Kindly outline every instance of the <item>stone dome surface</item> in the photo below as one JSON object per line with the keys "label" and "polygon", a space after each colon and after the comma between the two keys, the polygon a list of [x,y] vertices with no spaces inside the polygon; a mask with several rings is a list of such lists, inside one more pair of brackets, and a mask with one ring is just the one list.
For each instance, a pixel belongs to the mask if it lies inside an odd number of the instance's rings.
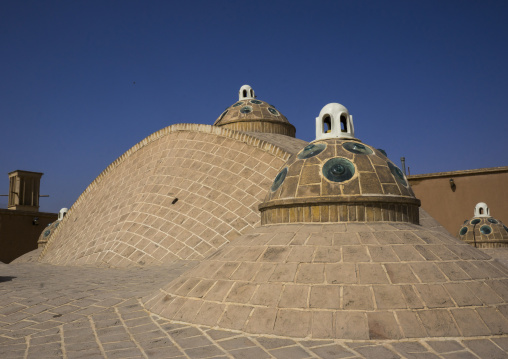
{"label": "stone dome surface", "polygon": [[234,130],[250,132],[261,132],[283,134],[291,137],[295,137],[295,127],[274,106],[250,96],[245,96],[240,95],[240,100],[227,108],[217,119],[214,123],[214,126],[220,126]]}
{"label": "stone dome surface", "polygon": [[462,227],[459,230],[458,235],[460,239],[473,246],[479,248],[491,248],[508,247],[508,227],[499,220],[489,215],[482,215],[475,211],[475,216],[469,220],[465,220]]}
{"label": "stone dome surface", "polygon": [[51,236],[56,230],[60,224],[61,220],[57,220],[47,225],[41,233],[38,239],[37,243],[39,247],[43,246],[47,243]]}
{"label": "stone dome surface", "polygon": [[[282,166],[261,209],[275,211],[263,225],[248,231],[203,260],[195,267],[143,300],[147,309],[160,316],[172,320],[257,334],[285,336],[312,339],[387,340],[466,338],[476,339],[508,334],[508,268],[481,251],[440,230],[430,229],[408,220],[419,205],[400,170],[376,149],[349,138],[319,140],[306,147]],[[366,204],[375,199],[381,203],[381,216],[374,210],[369,214]],[[348,206],[347,214],[342,217],[340,208],[332,218],[332,203]],[[302,208],[301,221],[298,213],[278,214],[283,207]],[[408,211],[396,209],[397,203],[411,207]],[[362,219],[358,221],[360,204],[365,206]],[[329,206],[328,210],[314,210],[320,205]]]}
{"label": "stone dome surface", "polygon": [[343,138],[333,138],[314,141],[302,149],[285,164],[279,172],[260,207],[263,224],[278,223],[355,221],[392,221],[418,223],[418,209],[420,202],[415,196],[403,172],[379,150],[363,143],[359,139]]}
{"label": "stone dome surface", "polygon": [[291,149],[306,145],[305,141],[278,134],[256,137],[255,133],[249,134],[209,125],[187,124],[176,124],[163,129],[149,136],[130,149],[115,161],[94,180],[73,205],[58,227],[51,236],[41,255],[40,262],[61,265],[94,265],[114,267],[125,267],[135,265],[159,265],[182,259],[201,259],[260,223],[260,215],[257,208],[277,171],[292,154]]}
{"label": "stone dome surface", "polygon": [[328,224],[278,224],[256,228],[227,245],[203,261],[196,267],[145,299],[147,309],[167,319],[242,331],[255,334],[269,334],[297,337],[350,339],[354,340],[419,338],[432,337],[471,337],[497,335],[508,332],[508,269],[482,252],[451,236],[413,224],[393,223],[352,223]]}

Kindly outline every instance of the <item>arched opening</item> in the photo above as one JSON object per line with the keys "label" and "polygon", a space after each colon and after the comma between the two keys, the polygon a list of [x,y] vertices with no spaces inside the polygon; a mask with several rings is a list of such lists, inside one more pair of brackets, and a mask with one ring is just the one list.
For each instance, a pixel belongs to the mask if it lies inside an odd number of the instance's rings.
{"label": "arched opening", "polygon": [[254,97],[254,94],[252,89],[250,89],[250,97]]}
{"label": "arched opening", "polygon": [[247,90],[244,89],[243,92],[243,96],[244,98],[247,97]]}
{"label": "arched opening", "polygon": [[345,115],[341,115],[340,118],[341,132],[347,132],[347,119]]}
{"label": "arched opening", "polygon": [[323,117],[323,133],[331,133],[331,119],[329,115],[327,115]]}
{"label": "arched opening", "polygon": [[480,208],[479,210],[479,214],[484,214],[484,212],[483,208]]}

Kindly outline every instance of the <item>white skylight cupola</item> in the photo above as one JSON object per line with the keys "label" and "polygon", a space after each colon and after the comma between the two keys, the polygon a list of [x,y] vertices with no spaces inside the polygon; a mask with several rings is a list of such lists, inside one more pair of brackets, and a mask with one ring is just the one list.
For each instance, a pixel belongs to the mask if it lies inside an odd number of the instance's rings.
{"label": "white skylight cupola", "polygon": [[59,212],[58,216],[58,220],[60,221],[64,218],[68,211],[68,209],[66,208],[62,208]]}
{"label": "white skylight cupola", "polygon": [[475,207],[474,213],[474,217],[490,217],[490,210],[485,202],[479,202]]}
{"label": "white skylight cupola", "polygon": [[338,103],[331,103],[324,106],[316,120],[316,140],[332,138],[354,138],[354,132],[353,119],[346,107]]}
{"label": "white skylight cupola", "polygon": [[239,100],[252,99],[256,98],[255,97],[254,90],[248,85],[244,85],[240,88],[239,93]]}

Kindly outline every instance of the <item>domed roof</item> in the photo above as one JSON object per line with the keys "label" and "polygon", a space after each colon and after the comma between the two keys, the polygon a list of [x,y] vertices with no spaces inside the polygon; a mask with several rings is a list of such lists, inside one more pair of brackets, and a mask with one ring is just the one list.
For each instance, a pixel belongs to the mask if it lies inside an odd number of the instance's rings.
{"label": "domed roof", "polygon": [[218,118],[213,125],[218,126],[223,126],[230,129],[242,131],[277,133],[295,137],[295,128],[274,106],[255,98],[254,93],[250,86],[244,85],[240,90],[239,101],[227,108]]}
{"label": "domed roof", "polygon": [[[394,221],[418,223],[418,209],[420,202],[415,196],[403,172],[381,151],[354,138],[352,120],[344,106],[337,104],[329,104],[322,110],[318,119],[327,126],[332,126],[328,131],[318,124],[317,139],[305,147],[285,164],[276,177],[263,203],[259,207],[262,212],[262,224],[272,223],[370,221]],[[340,112],[340,116],[330,117],[326,109]],[[345,121],[346,127],[341,130],[338,121]]]}
{"label": "domed roof", "polygon": [[60,223],[68,212],[68,208],[61,208],[58,215],[58,219],[54,222],[48,224],[45,229],[41,233],[37,242],[39,248],[44,247],[52,235],[58,227]]}
{"label": "domed roof", "polygon": [[504,225],[501,221],[490,216],[490,210],[486,204],[481,202],[475,206],[474,217],[469,220],[465,220],[463,225],[459,231],[459,238],[467,243],[479,248],[487,248],[508,247],[508,227]]}
{"label": "domed roof", "polygon": [[506,333],[508,326],[508,269],[481,251],[445,233],[416,225],[419,201],[415,199],[404,175],[382,152],[360,142],[354,136],[351,116],[341,106],[331,106],[318,119],[318,128],[329,127],[325,132],[318,132],[317,140],[304,148],[285,165],[277,176],[261,209],[265,225],[253,229],[225,245],[184,274],[144,300],[146,309],[170,320],[258,334],[314,339],[378,340],[466,338],[487,338]]}
{"label": "domed roof", "polygon": [[55,220],[57,221],[48,224],[44,229],[40,235],[37,242],[38,246],[41,247],[45,245],[48,241],[51,236],[59,225],[61,221],[62,220]]}

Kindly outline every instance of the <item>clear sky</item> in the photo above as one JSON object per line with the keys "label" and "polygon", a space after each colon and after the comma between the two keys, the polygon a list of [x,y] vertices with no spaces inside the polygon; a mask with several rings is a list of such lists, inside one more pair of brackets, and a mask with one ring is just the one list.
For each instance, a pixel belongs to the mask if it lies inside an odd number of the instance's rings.
{"label": "clear sky", "polygon": [[[18,169],[43,172],[41,192],[52,197],[40,199],[42,211],[57,211],[62,207],[70,207],[95,177],[124,152],[150,134],[172,124],[184,122],[210,124],[237,99],[239,88],[244,84],[252,85],[258,98],[274,105],[297,129],[297,137],[311,142],[315,134],[315,118],[326,103],[338,102],[347,107],[354,118],[355,133],[363,142],[385,150],[396,165],[404,155],[412,174],[460,170],[508,165],[508,1],[360,1],[105,1],[1,0],[0,5],[0,119],[1,128],[0,194],[8,194],[8,172]],[[7,198],[0,196],[0,207],[7,208]]]}

